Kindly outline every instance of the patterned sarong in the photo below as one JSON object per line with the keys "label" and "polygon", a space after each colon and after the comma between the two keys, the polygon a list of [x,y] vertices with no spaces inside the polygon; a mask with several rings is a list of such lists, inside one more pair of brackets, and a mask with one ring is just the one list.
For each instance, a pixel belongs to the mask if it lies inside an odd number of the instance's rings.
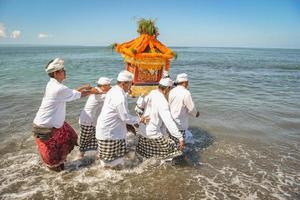
{"label": "patterned sarong", "polygon": [[138,144],[136,148],[136,152],[140,155],[146,158],[155,157],[160,157],[164,158],[168,157],[172,157],[176,156],[181,155],[181,152],[178,150],[174,141],[167,137],[163,137],[152,139],[144,137],[140,135],[138,137]]}
{"label": "patterned sarong", "polygon": [[111,161],[116,159],[117,158],[124,156],[127,151],[127,147],[125,139],[120,139],[122,140],[98,140],[98,146],[99,158],[102,160],[107,161]]}
{"label": "patterned sarong", "polygon": [[95,128],[94,126],[90,126],[80,125],[80,132],[81,130],[80,139],[79,145],[80,145],[79,149],[82,153],[83,152],[91,150],[97,150],[98,144],[97,145],[97,140],[95,136]]}
{"label": "patterned sarong", "polygon": [[[176,144],[177,146],[179,143],[179,139],[170,134],[168,130],[167,132],[169,135],[170,139],[172,139]],[[184,139],[185,137],[185,130],[180,130],[181,134],[182,133]]]}
{"label": "patterned sarong", "polygon": [[44,141],[39,138],[36,138],[35,141],[37,145],[40,155],[45,164],[50,168],[57,167],[64,163],[68,154],[72,151],[74,147],[77,142],[77,135],[73,128],[68,124],[65,121],[62,127],[58,129],[54,128],[51,136],[48,140]]}

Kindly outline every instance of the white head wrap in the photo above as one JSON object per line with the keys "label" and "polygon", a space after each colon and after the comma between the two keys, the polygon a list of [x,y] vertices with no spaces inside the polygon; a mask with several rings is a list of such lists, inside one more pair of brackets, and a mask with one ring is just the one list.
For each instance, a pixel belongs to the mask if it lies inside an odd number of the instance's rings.
{"label": "white head wrap", "polygon": [[122,71],[118,74],[117,81],[124,82],[128,81],[132,81],[133,79],[133,74],[128,71],[124,70]]}
{"label": "white head wrap", "polygon": [[166,87],[170,87],[173,86],[173,81],[169,78],[162,78],[159,82],[159,84]]}
{"label": "white head wrap", "polygon": [[176,79],[176,83],[177,81],[178,83],[188,81],[188,75],[185,73],[180,73],[182,74],[178,74]]}
{"label": "white head wrap", "polygon": [[105,77],[100,77],[98,81],[97,80],[97,84],[102,85],[109,85],[111,83],[112,79]]}
{"label": "white head wrap", "polygon": [[46,66],[46,69],[45,69],[47,73],[51,73],[62,69],[64,68],[64,60],[60,58],[57,58],[52,61],[54,62],[52,62]]}

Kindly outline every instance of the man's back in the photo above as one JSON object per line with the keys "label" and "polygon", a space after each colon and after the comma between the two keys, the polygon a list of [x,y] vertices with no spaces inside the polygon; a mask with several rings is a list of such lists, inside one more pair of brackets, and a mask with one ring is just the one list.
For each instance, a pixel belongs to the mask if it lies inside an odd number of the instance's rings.
{"label": "man's back", "polygon": [[106,95],[107,94],[91,94],[88,98],[88,99],[83,109],[80,114],[79,123],[85,125],[91,125],[96,126],[97,119],[101,112],[101,110],[103,106]]}
{"label": "man's back", "polygon": [[80,98],[81,94],[80,92],[71,89],[60,83],[56,80],[53,78],[51,78],[46,87],[46,89],[45,94],[38,112],[37,113],[35,118],[34,121],[35,124],[43,127],[47,127],[52,128],[52,127],[59,128],[62,126],[65,119],[66,108],[65,107],[65,103]]}
{"label": "man's back", "polygon": [[171,113],[172,116],[178,126],[180,130],[186,130],[188,127],[188,115],[189,113],[194,116],[196,116],[197,112],[194,105],[190,92],[184,87],[180,85],[170,91],[169,98],[169,102]]}
{"label": "man's back", "polygon": [[124,136],[124,134],[122,130],[126,130],[126,124],[121,120],[117,109],[120,104],[122,104],[126,103],[125,94],[119,86],[115,86],[110,89],[106,95],[106,96],[102,109],[101,113],[98,118],[97,122],[96,131],[96,135],[98,139],[121,139],[125,138],[126,132]]}
{"label": "man's back", "polygon": [[167,101],[164,95],[157,89],[157,90],[152,90],[148,97],[148,101],[144,116],[149,116],[150,120],[148,124],[146,126],[146,137],[151,138],[155,138],[163,136],[164,132],[164,128],[167,127],[171,134],[175,134],[178,137],[180,137],[180,134],[171,116],[169,106]]}
{"label": "man's back", "polygon": [[161,131],[162,125],[162,120],[159,114],[160,109],[163,109],[168,106],[168,104],[165,98],[162,93],[161,93],[157,90],[152,90],[147,97],[147,105],[145,111],[144,116],[149,116],[150,120],[146,127],[146,133],[147,137],[153,137],[153,138],[162,136],[162,129]]}

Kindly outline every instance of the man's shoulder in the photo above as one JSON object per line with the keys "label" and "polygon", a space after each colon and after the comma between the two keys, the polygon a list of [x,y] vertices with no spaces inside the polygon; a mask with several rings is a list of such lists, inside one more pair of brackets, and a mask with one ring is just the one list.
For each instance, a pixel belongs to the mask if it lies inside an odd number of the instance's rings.
{"label": "man's shoulder", "polygon": [[179,86],[177,86],[171,90],[170,93],[170,94],[174,95],[178,95],[182,96],[184,94],[189,93],[189,89],[188,91],[186,88]]}
{"label": "man's shoulder", "polygon": [[154,91],[151,96],[151,101],[159,107],[162,106],[168,105],[168,102],[164,95],[163,93],[162,95],[162,93],[158,91]]}
{"label": "man's shoulder", "polygon": [[53,92],[59,92],[65,89],[66,88],[68,88],[62,84],[59,83],[52,80],[51,80],[47,83],[46,90],[50,92],[50,91]]}
{"label": "man's shoulder", "polygon": [[68,87],[64,85],[64,84],[57,81],[56,79],[52,78],[51,78],[48,83],[47,85],[52,86],[50,87],[61,88],[68,88]]}
{"label": "man's shoulder", "polygon": [[123,96],[124,96],[123,92],[115,86],[111,88],[106,94],[106,96],[116,95]]}
{"label": "man's shoulder", "polygon": [[105,99],[110,99],[114,101],[112,102],[120,102],[125,101],[125,97],[126,98],[123,92],[121,91],[117,88],[114,87],[112,88],[107,92],[109,93],[106,93]]}

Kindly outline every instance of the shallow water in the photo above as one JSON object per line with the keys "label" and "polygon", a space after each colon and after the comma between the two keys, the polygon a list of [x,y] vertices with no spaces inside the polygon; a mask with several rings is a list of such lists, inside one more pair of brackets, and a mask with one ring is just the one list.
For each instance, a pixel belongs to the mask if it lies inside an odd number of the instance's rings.
{"label": "shallow water", "polygon": [[[130,138],[131,153],[127,157],[125,169],[113,170],[105,170],[100,167],[98,161],[93,160],[91,152],[85,162],[78,161],[78,149],[76,148],[68,158],[65,172],[56,173],[50,171],[41,164],[31,132],[31,123],[40,104],[48,78],[43,67],[50,59],[58,56],[65,57],[68,77],[65,84],[71,88],[86,83],[93,83],[102,75],[114,78],[123,67],[122,58],[108,49],[99,47],[0,47],[0,157],[0,199],[96,199],[211,199],[300,199],[300,102],[300,50],[220,48],[174,48],[180,57],[171,64],[171,76],[184,72],[190,75],[190,89],[195,102],[201,113],[201,118],[189,120],[197,142],[185,162],[178,165],[174,165],[153,159],[141,162],[134,156],[134,136]],[[67,120],[79,132],[77,121],[79,113],[85,102],[84,98],[76,102],[69,103],[67,107]],[[134,100],[130,100],[130,107],[132,109]]]}

